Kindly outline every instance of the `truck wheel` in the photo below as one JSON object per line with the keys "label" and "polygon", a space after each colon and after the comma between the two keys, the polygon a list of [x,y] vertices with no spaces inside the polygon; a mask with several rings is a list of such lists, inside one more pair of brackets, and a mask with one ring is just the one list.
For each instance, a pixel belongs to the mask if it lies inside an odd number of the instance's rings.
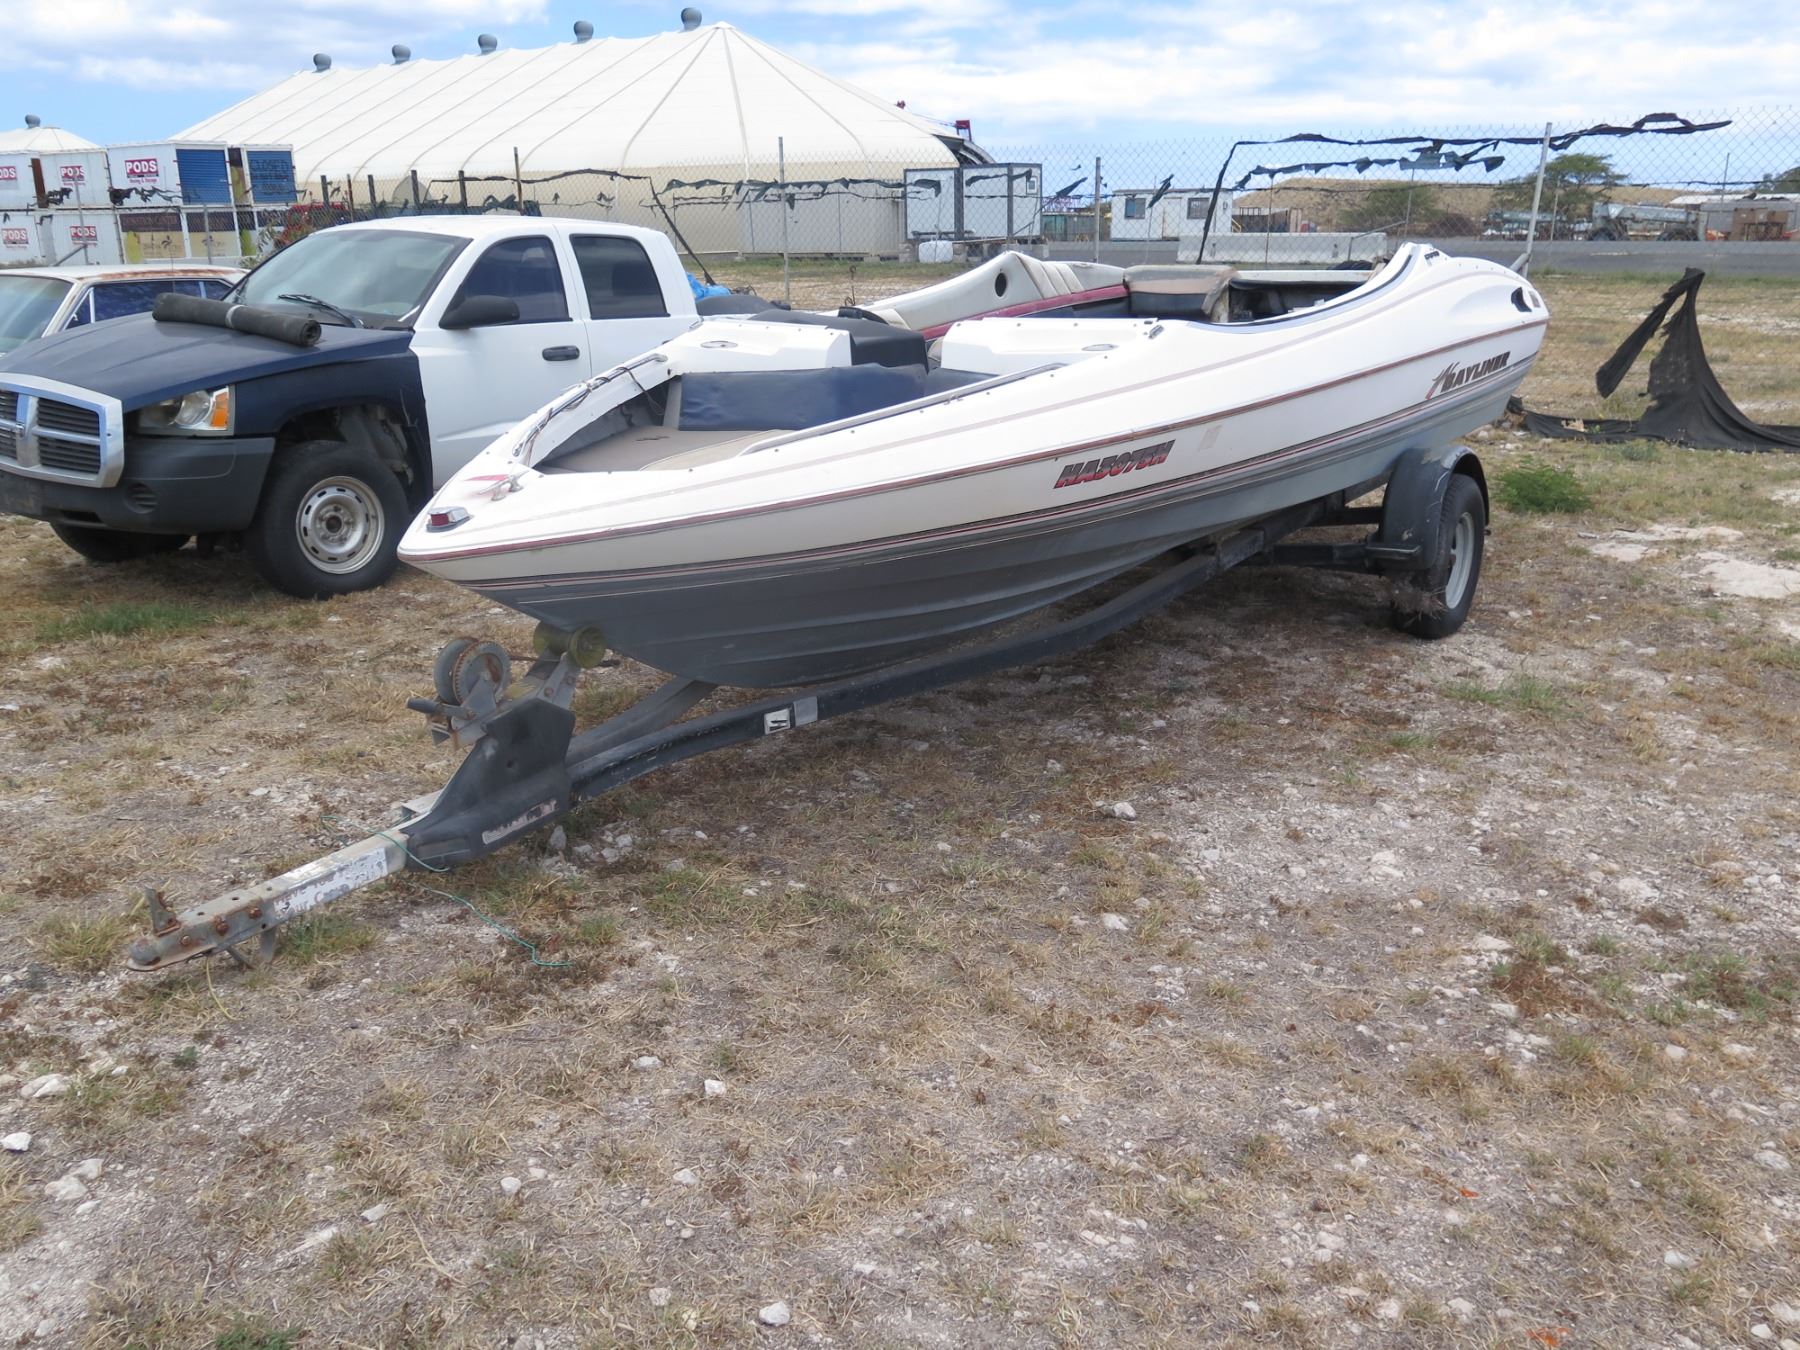
{"label": "truck wheel", "polygon": [[1434,557],[1395,603],[1393,622],[1398,629],[1425,640],[1451,636],[1464,625],[1473,601],[1483,561],[1486,524],[1485,503],[1479,486],[1467,474],[1453,474],[1444,494]]}
{"label": "truck wheel", "polygon": [[68,547],[90,561],[111,564],[178,550],[187,542],[187,535],[146,534],[75,526],[57,523],[51,526],[53,532]]}
{"label": "truck wheel", "polygon": [[314,440],[289,447],[278,455],[244,543],[262,577],[279,590],[304,598],[324,598],[379,586],[394,572],[399,538],[410,517],[404,492],[397,477],[372,454],[342,442]]}

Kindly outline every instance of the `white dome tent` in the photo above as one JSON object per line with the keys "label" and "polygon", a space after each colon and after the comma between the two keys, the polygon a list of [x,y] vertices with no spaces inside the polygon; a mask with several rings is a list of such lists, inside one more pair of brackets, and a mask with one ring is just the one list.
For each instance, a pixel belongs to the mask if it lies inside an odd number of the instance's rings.
{"label": "white dome tent", "polygon": [[795,251],[853,251],[897,247],[905,230],[899,188],[905,170],[985,162],[988,156],[957,134],[788,56],[726,23],[705,24],[689,9],[683,30],[641,38],[590,38],[591,27],[577,23],[575,42],[510,51],[483,34],[480,53],[444,60],[414,60],[399,46],[391,64],[357,69],[337,67],[323,54],[305,71],[177,134],[179,140],[291,145],[301,189],[364,203],[370,189],[391,203],[516,207],[515,174],[529,211],[606,217],[662,227],[652,188],[696,249],[769,251],[779,244],[778,145],[800,200],[788,221]]}
{"label": "white dome tent", "polygon": [[59,127],[43,125],[37,116],[27,115],[23,128],[0,131],[0,154],[55,155],[98,151],[101,147],[86,139]]}

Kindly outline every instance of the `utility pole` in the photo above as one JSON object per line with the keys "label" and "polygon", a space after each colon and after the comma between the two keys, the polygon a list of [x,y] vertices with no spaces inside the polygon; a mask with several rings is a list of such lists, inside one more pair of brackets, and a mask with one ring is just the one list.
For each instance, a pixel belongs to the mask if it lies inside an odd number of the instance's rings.
{"label": "utility pole", "polygon": [[1100,259],[1102,197],[1101,179],[1102,159],[1097,156],[1094,163],[1093,252],[1093,262],[1098,263]]}
{"label": "utility pole", "polygon": [[784,302],[791,304],[791,285],[788,218],[790,206],[785,170],[785,148],[784,137],[778,137],[778,173],[781,181],[779,187],[781,211]]}
{"label": "utility pole", "polygon": [[1535,183],[1533,201],[1529,220],[1524,252],[1515,263],[1513,269],[1523,275],[1528,275],[1547,163],[1548,146],[1553,124],[1546,122],[1540,149],[1540,162]]}

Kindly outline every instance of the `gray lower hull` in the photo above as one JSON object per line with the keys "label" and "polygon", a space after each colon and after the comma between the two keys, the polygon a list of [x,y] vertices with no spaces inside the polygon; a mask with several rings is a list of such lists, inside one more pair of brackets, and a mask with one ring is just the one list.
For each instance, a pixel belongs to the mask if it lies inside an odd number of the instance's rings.
{"label": "gray lower hull", "polygon": [[813,683],[875,668],[949,646],[962,638],[1076,594],[1176,546],[1207,538],[1274,512],[1387,478],[1401,453],[1443,446],[1499,415],[1517,379],[1478,396],[1289,463],[1097,508],[1074,519],[1015,521],[970,535],[902,540],[853,557],[776,557],[728,572],[699,570],[689,578],[547,577],[477,589],[501,603],[562,628],[599,626],[613,650],[667,673],[735,687],[774,688]]}

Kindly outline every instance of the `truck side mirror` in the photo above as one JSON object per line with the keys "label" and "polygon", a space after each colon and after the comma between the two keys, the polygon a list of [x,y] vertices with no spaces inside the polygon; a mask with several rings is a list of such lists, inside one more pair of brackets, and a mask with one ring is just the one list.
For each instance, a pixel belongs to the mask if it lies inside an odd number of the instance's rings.
{"label": "truck side mirror", "polygon": [[446,311],[439,322],[439,328],[455,330],[517,322],[521,316],[517,301],[509,297],[490,295],[475,295],[459,300]]}

